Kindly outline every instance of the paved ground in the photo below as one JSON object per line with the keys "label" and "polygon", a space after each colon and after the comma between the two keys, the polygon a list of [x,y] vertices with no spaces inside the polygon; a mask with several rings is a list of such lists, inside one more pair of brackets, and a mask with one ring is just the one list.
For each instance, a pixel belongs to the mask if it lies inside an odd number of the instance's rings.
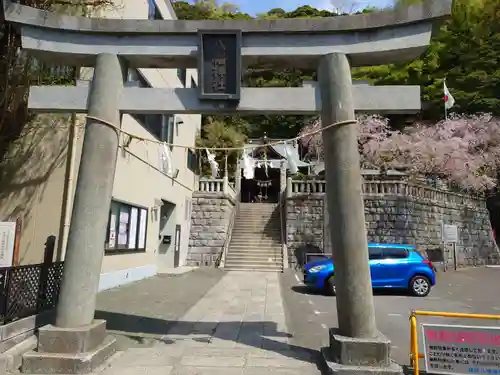
{"label": "paved ground", "polygon": [[183,274],[170,276],[160,275],[124,286],[98,293],[96,319],[107,319],[107,328],[116,336],[120,349],[125,349],[129,347],[143,347],[152,346],[157,341],[193,306],[225,275],[222,270],[209,268],[200,268],[195,271]]}
{"label": "paved ground", "polygon": [[[409,314],[411,310],[423,310],[472,313],[500,314],[500,293],[498,287],[500,280],[500,269],[481,267],[443,273],[438,272],[438,284],[431,292],[429,296],[424,298],[417,298],[395,293],[387,294],[375,293],[375,303],[377,322],[379,329],[390,338],[393,344],[393,358],[402,365],[408,364],[409,348]],[[294,328],[293,333],[297,341],[297,345],[314,350],[328,345],[328,327],[337,327],[335,298],[316,294],[309,293],[301,284],[299,275],[291,270],[281,277],[285,308],[290,313],[290,326]],[[472,325],[498,325],[499,321],[493,321],[462,319],[428,318],[419,318],[419,322]]]}
{"label": "paved ground", "polygon": [[[99,315],[108,319],[108,324],[121,338],[121,347],[126,349],[113,358],[109,367],[100,370],[100,375],[135,375],[139,374],[156,375],[193,375],[197,374],[210,375],[262,375],[273,373],[292,375],[319,375],[315,354],[297,345],[288,328],[279,280],[282,275],[274,273],[255,273],[233,272],[224,273],[214,270],[201,270],[177,277],[184,282],[167,277],[163,280],[159,277],[137,283],[133,285],[99,294],[99,308],[109,311]],[[202,297],[173,324],[173,319],[197,297]],[[182,296],[191,301],[177,307]],[[211,289],[206,286],[210,282],[214,285]],[[173,283],[179,290],[173,292]],[[177,300],[172,294],[177,293]]]}

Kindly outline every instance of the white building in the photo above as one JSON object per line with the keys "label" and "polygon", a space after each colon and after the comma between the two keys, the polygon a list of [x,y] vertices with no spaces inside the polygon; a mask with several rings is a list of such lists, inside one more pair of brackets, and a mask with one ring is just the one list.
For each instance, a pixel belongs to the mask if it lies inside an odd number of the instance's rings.
{"label": "white building", "polygon": [[[126,148],[127,136],[122,136],[117,162],[107,239],[103,246],[104,256],[100,288],[105,289],[154,275],[161,268],[170,268],[184,265],[187,254],[189,238],[192,194],[197,184],[196,168],[197,164],[194,150],[175,147],[171,149],[172,171],[168,172],[162,159],[163,145],[153,142],[140,142],[134,139]],[[22,219],[22,225],[19,257],[22,264],[42,262],[44,245],[48,235],[55,235],[61,243],[59,258],[63,257],[82,146],[84,117],[77,115],[77,126],[73,157],[66,157],[69,131],[67,126],[50,129],[48,136],[44,136],[37,147],[46,150],[64,146],[58,160],[49,161],[56,165],[47,173],[44,181],[30,188],[30,196],[36,196],[21,209],[15,210],[27,196],[26,187],[20,188],[7,199],[0,198],[0,221]],[[194,146],[196,135],[201,125],[201,115],[122,115],[122,130],[155,141]],[[96,16],[109,18],[154,19],[175,19],[175,14],[169,0],[121,0],[112,9],[100,10]],[[191,87],[197,83],[196,70],[174,69],[129,69],[127,85],[136,85],[156,87]],[[41,166],[26,162],[22,168],[25,176],[34,173]],[[83,69],[80,84],[87,84],[92,75],[91,69]],[[70,193],[66,210],[63,191],[68,185]]]}

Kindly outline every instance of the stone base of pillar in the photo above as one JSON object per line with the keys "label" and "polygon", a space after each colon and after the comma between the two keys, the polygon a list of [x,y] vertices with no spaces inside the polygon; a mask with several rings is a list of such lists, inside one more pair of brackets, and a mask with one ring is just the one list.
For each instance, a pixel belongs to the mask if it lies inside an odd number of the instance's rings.
{"label": "stone base of pillar", "polygon": [[329,336],[330,346],[322,349],[322,357],[329,370],[330,374],[341,375],[361,374],[372,375],[378,374],[389,375],[403,375],[403,368],[390,360],[390,340],[380,333],[377,337],[368,339],[360,338],[354,338],[342,336],[337,333],[337,329],[330,329]]}
{"label": "stone base of pillar", "polygon": [[67,328],[61,328],[50,325],[40,328],[38,335],[38,346],[36,351],[26,353],[23,357],[22,368],[22,373],[41,374],[83,374],[90,373],[105,362],[116,350],[115,339],[106,333],[106,321],[102,320],[96,320],[91,324],[85,326],[71,329]]}

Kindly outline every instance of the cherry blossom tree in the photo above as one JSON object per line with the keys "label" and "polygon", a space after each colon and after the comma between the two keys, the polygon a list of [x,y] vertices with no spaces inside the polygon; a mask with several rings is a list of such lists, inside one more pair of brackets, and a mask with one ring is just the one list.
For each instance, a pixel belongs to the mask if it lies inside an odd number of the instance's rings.
{"label": "cherry blossom tree", "polygon": [[[388,119],[384,117],[374,115],[370,116],[366,115],[359,115],[357,118],[359,130],[359,140],[360,152],[363,157],[362,163],[364,167],[375,167],[374,161],[379,161],[377,154],[380,148],[380,145],[385,143],[389,136],[393,133],[388,123]],[[323,160],[323,144],[320,118],[310,121],[299,133],[301,146],[308,150],[306,157],[314,159],[317,158]]]}
{"label": "cherry blossom tree", "polygon": [[[434,125],[417,123],[402,131],[394,131],[389,128],[387,119],[379,116],[362,116],[358,117],[360,151],[363,167],[404,170],[412,176],[421,176],[450,182],[466,190],[480,191],[490,189],[497,184],[497,172],[500,167],[500,119],[488,114],[478,114],[472,116],[452,115],[449,119],[441,121]],[[323,154],[321,132],[307,137],[308,133],[320,128],[320,121],[316,120],[304,128],[300,134],[307,134],[301,141],[303,146],[307,148],[310,154],[322,158]]]}

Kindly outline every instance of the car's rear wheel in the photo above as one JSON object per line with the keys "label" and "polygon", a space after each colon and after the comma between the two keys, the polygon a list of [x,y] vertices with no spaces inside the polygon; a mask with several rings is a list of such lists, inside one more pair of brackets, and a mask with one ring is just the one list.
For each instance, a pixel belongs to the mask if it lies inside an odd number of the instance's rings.
{"label": "car's rear wheel", "polygon": [[327,280],[325,284],[326,292],[329,294],[327,295],[335,296],[336,294],[336,289],[334,276],[332,274]]}
{"label": "car's rear wheel", "polygon": [[409,285],[409,289],[411,294],[418,297],[423,297],[427,296],[430,292],[431,288],[431,284],[428,278],[424,276],[418,275],[414,277],[410,281]]}

